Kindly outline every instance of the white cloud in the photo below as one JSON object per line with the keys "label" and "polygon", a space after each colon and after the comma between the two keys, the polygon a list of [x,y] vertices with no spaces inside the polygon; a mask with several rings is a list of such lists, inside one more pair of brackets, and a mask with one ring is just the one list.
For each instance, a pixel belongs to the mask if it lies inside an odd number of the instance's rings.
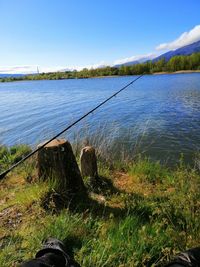
{"label": "white cloud", "polygon": [[0,74],[25,74],[37,72],[37,66],[32,66],[26,65],[24,66],[13,66],[1,67],[0,65]]}
{"label": "white cloud", "polygon": [[40,67],[39,65],[38,69],[39,67],[39,72],[42,73],[42,72],[47,73],[49,72],[70,71],[76,70],[79,71],[85,68],[90,69],[101,68],[106,66],[106,64],[103,60],[102,62],[95,64],[80,66],[65,66],[49,67]]}
{"label": "white cloud", "polygon": [[66,68],[66,65],[65,67],[63,66],[47,67],[44,67],[38,66],[39,73],[44,73],[55,72],[64,71],[73,70],[73,68]]}
{"label": "white cloud", "polygon": [[[83,66],[68,66],[70,67],[65,66],[45,67],[33,65],[15,66],[6,67],[0,66],[0,74],[26,74],[37,73],[37,69],[38,67],[40,73],[44,72],[46,73],[50,72],[63,71],[81,70],[84,68],[90,69],[94,68],[99,68],[107,66],[112,66],[120,64],[123,64],[134,61],[144,62],[144,61],[149,59],[150,60],[156,57],[162,53],[154,52],[156,53],[143,54],[116,60],[112,63],[107,63],[104,61],[100,62],[100,63]],[[200,25],[196,25],[191,31],[185,32],[179,37],[175,40],[171,42],[161,44],[156,47],[156,50],[173,50],[178,48],[192,43],[196,41],[200,40]]]}
{"label": "white cloud", "polygon": [[155,48],[157,49],[155,50],[173,50],[182,47],[186,45],[188,45],[197,41],[200,40],[200,25],[198,25],[193,28],[193,29],[188,32],[185,32],[179,37],[175,40],[169,43],[165,43],[161,44]]}
{"label": "white cloud", "polygon": [[148,60],[155,58],[156,56],[158,56],[153,53],[148,53],[150,54],[146,54],[134,56],[122,59],[117,60],[116,59],[112,65],[117,65],[124,64],[129,62],[136,61],[142,62],[147,60],[150,59]]}
{"label": "white cloud", "polygon": [[71,69],[80,70],[85,69],[83,68],[89,69],[93,69],[102,68],[111,64],[106,64],[105,61],[101,61],[100,63],[94,64],[83,66],[77,66],[71,67]]}
{"label": "white cloud", "polygon": [[40,73],[42,73],[55,72],[63,70],[67,71],[68,70],[73,70],[76,68],[70,67],[71,68],[66,68],[66,66],[47,67],[35,66],[31,65],[27,65],[25,66],[13,66],[1,67],[0,65],[0,74],[33,74],[38,72],[38,69]]}
{"label": "white cloud", "polygon": [[[68,67],[64,66],[46,67],[29,65],[23,66],[13,66],[1,67],[0,65],[0,74],[30,74],[37,73],[37,70],[39,70],[39,73],[45,73],[62,71],[66,71],[81,70],[85,68],[89,69],[96,68],[100,68],[106,66],[105,62],[103,61],[97,64],[93,64],[84,66],[70,66]],[[108,63],[107,65],[109,65]]]}

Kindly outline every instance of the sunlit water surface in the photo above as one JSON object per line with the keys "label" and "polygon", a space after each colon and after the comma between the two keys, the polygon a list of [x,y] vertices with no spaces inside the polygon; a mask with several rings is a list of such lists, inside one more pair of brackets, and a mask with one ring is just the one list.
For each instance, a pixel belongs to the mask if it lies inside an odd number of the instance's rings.
{"label": "sunlit water surface", "polygon": [[[106,142],[107,146],[114,149],[116,154],[123,150],[125,154],[132,157],[136,154],[141,153],[155,159],[171,163],[176,162],[183,153],[186,162],[192,162],[200,147],[200,73],[184,74],[162,75],[145,76],[95,112],[64,135],[68,139],[89,137],[95,134],[102,137],[98,139]],[[85,79],[46,81],[28,81],[5,83],[0,83],[0,143],[10,145],[25,143],[34,146],[40,142],[49,138],[61,130],[109,96],[135,78],[133,75],[128,77]]]}

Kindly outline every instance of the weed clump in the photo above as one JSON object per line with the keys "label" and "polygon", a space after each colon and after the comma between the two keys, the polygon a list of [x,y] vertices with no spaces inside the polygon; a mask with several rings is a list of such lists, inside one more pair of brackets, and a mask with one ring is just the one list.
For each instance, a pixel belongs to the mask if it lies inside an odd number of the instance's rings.
{"label": "weed clump", "polygon": [[7,168],[11,165],[19,161],[24,157],[29,154],[32,150],[31,149],[28,145],[25,145],[21,144],[23,145],[18,145],[12,146],[9,148],[2,145],[0,145],[0,172],[4,172],[2,171]]}

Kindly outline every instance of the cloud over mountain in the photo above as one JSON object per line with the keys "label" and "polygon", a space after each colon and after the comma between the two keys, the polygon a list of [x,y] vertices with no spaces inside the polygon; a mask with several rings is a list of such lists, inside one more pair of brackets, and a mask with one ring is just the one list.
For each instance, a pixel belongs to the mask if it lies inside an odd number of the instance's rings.
{"label": "cloud over mountain", "polygon": [[172,50],[188,45],[193,43],[199,40],[200,40],[200,25],[197,25],[191,30],[187,32],[185,32],[179,37],[173,41],[168,43],[164,43],[157,46],[156,49],[157,50]]}
{"label": "cloud over mountain", "polygon": [[154,58],[156,55],[153,53],[147,53],[149,54],[138,55],[122,59],[116,60],[114,61],[113,65],[118,65],[125,64],[131,62],[142,62],[146,60],[150,60]]}
{"label": "cloud over mountain", "polygon": [[[110,63],[103,61],[100,62],[96,64],[87,65],[83,66],[58,66],[50,67],[52,66],[47,67],[39,66],[39,71],[40,73],[44,72],[69,71],[78,70],[78,71],[83,69],[84,68],[92,69],[93,68],[99,68],[107,66],[128,65],[145,62],[145,61],[154,59],[154,58],[158,57],[162,54],[163,54],[162,50],[167,50],[165,51],[174,50],[196,42],[200,40],[200,25],[196,25],[194,28],[187,32],[185,32],[179,37],[173,41],[168,43],[165,43],[158,45],[152,53],[144,54],[137,55],[116,60],[114,62]],[[25,65],[23,66],[16,66],[6,67],[0,66],[0,74],[26,74],[37,73],[37,66],[31,65]]]}

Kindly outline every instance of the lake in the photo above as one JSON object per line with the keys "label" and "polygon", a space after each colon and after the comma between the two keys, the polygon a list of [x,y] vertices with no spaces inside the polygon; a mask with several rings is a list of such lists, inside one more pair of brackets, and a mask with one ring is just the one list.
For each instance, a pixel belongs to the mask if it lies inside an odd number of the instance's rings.
{"label": "lake", "polygon": [[[128,88],[85,119],[63,136],[70,140],[79,139],[89,139],[94,143],[94,135],[97,141],[96,146],[105,146],[116,155],[128,155],[132,157],[139,153],[149,156],[153,159],[160,160],[172,164],[176,162],[182,154],[187,162],[192,162],[200,148],[200,73],[189,73],[191,74],[150,75],[144,76]],[[42,141],[51,137],[115,92],[135,78],[133,75],[126,77],[64,80],[27,81],[4,83],[0,83],[0,144],[11,145],[23,143],[35,146]]]}

